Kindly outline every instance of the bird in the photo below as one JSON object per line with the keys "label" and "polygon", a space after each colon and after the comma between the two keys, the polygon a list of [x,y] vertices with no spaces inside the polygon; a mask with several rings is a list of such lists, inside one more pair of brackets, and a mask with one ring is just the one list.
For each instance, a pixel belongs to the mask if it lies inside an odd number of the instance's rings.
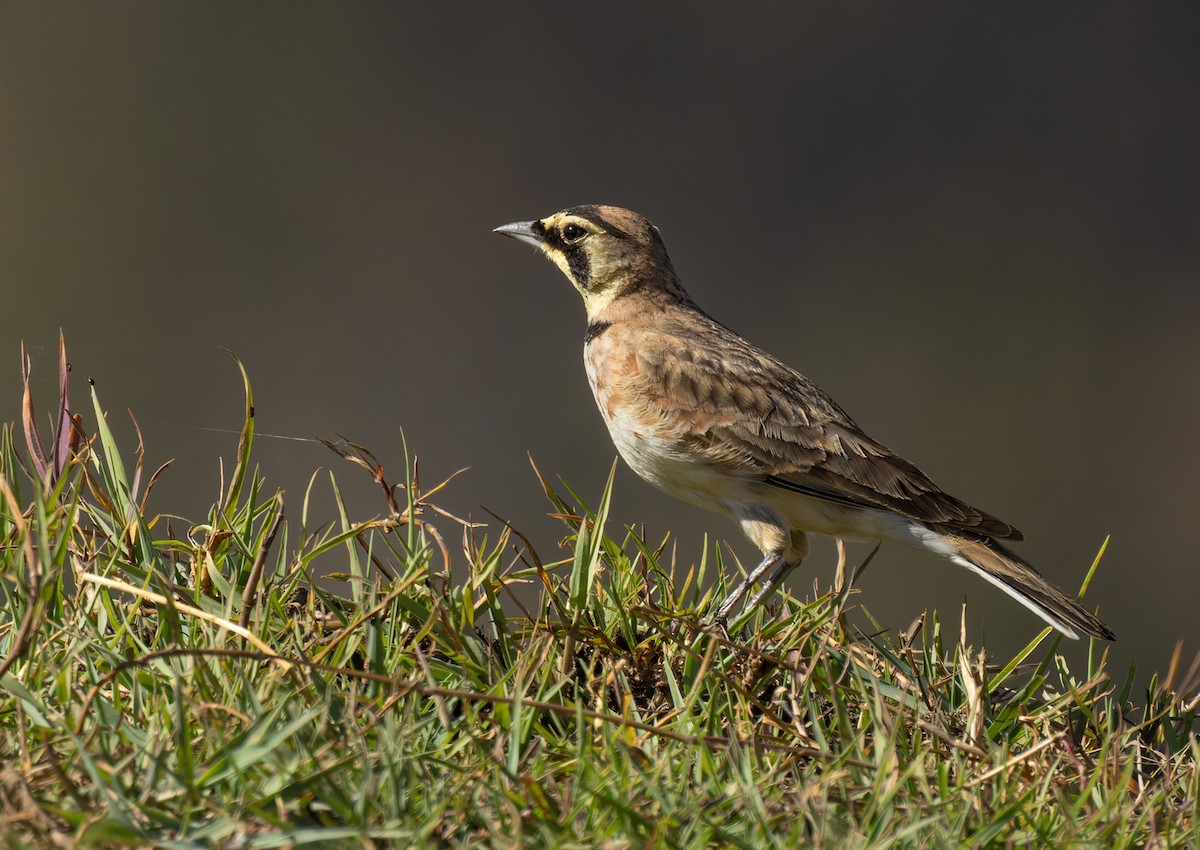
{"label": "bird", "polygon": [[558,267],[583,298],[587,319],[584,341],[585,374],[619,456],[644,481],[686,502],[732,517],[763,556],[718,606],[709,620],[722,624],[756,584],[760,588],[743,606],[745,612],[760,604],[806,557],[810,532],[857,541],[892,541],[945,558],[999,587],[1070,639],[1082,634],[1115,641],[1112,629],[1005,546],[1024,537],[1015,527],[945,492],[917,467],[865,433],[834,399],[809,379],[711,317],[687,293],[670,260],[659,229],[640,214],[617,206],[592,204],[568,208],[541,219],[508,223],[493,231],[534,246]]}

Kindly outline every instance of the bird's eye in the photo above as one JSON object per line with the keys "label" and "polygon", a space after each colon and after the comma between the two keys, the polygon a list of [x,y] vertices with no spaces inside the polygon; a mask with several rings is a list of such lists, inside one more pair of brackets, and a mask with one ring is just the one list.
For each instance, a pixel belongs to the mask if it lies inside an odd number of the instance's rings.
{"label": "bird's eye", "polygon": [[576,243],[582,240],[589,233],[583,228],[574,224],[568,224],[563,228],[562,233],[563,239],[569,243]]}

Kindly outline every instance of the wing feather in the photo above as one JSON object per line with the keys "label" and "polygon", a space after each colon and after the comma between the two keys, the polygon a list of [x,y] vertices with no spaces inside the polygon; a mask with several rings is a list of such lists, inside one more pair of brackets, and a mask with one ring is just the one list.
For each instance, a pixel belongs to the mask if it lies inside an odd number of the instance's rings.
{"label": "wing feather", "polygon": [[696,326],[688,326],[686,335],[669,326],[643,336],[630,368],[631,391],[637,394],[665,426],[662,433],[678,435],[681,452],[720,467],[757,474],[769,485],[850,506],[886,509],[937,527],[964,531],[987,538],[1017,541],[1023,537],[1016,528],[943,492],[922,471],[864,433],[831,398],[807,378],[711,320],[698,335]]}

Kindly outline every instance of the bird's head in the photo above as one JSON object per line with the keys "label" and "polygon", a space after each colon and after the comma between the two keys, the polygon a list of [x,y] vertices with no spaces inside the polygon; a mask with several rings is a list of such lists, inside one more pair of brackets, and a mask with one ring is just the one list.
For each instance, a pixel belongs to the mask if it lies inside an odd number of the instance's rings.
{"label": "bird's head", "polygon": [[496,228],[495,232],[521,240],[535,246],[554,262],[582,295],[589,317],[597,315],[615,299],[635,290],[657,289],[685,299],[657,228],[639,214],[619,207],[603,205],[586,205],[566,209],[539,220],[512,223]]}

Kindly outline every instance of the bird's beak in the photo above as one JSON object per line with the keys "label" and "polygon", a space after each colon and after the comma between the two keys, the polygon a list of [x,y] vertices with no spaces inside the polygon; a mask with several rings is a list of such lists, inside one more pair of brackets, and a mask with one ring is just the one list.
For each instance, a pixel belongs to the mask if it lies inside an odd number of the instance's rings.
{"label": "bird's beak", "polygon": [[524,222],[514,222],[495,228],[493,232],[514,238],[540,248],[546,243],[538,221],[526,221]]}

